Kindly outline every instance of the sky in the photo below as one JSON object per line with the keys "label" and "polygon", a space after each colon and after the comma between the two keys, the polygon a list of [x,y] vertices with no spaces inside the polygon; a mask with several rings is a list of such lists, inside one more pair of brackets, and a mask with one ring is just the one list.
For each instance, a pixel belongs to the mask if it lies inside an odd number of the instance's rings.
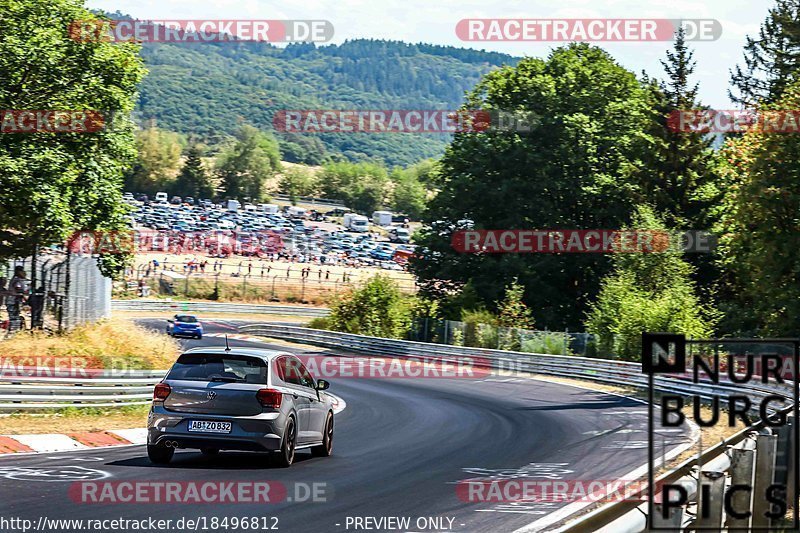
{"label": "sky", "polygon": [[[456,25],[460,19],[516,19],[593,19],[597,18],[716,19],[722,26],[722,36],[716,41],[699,41],[691,43],[697,63],[694,80],[699,83],[702,103],[718,109],[734,109],[728,97],[729,72],[737,63],[743,64],[742,51],[747,35],[756,35],[772,4],[771,0],[433,0],[87,0],[87,7],[111,12],[120,11],[137,19],[158,20],[212,19],[329,20],[334,28],[333,44],[356,38],[379,38],[413,42],[421,42],[503,52],[517,56],[546,57],[551,49],[562,44],[554,42],[464,42],[456,34]],[[664,77],[660,61],[671,46],[668,41],[600,43],[619,63],[638,74],[645,70],[650,76]]]}

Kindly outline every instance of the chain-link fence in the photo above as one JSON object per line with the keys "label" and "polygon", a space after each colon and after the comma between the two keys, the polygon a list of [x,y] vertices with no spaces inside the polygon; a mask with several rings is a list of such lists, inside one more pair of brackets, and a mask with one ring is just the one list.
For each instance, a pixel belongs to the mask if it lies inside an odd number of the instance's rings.
{"label": "chain-link fence", "polygon": [[593,335],[583,332],[556,331],[501,327],[489,324],[423,318],[414,322],[408,336],[408,340],[452,345],[521,351],[541,354],[595,356],[594,341]]}
{"label": "chain-link fence", "polygon": [[[359,287],[377,271],[337,265],[320,265],[311,263],[252,261],[248,260],[223,262],[215,259],[210,261],[205,260],[192,263],[163,260],[138,264],[128,272],[127,280],[117,285],[116,297],[152,297],[158,295],[196,299],[206,299],[224,301],[259,302],[275,301],[320,304],[328,303],[332,298],[352,288]],[[401,292],[412,294],[418,291],[414,279],[406,273],[387,271],[378,271],[394,281]]]}
{"label": "chain-link fence", "polygon": [[33,257],[9,261],[0,267],[0,296],[3,319],[0,323],[8,334],[23,329],[45,329],[62,331],[82,323],[94,321],[110,315],[111,295],[111,280],[101,274],[94,257],[77,255],[54,248],[46,248]]}

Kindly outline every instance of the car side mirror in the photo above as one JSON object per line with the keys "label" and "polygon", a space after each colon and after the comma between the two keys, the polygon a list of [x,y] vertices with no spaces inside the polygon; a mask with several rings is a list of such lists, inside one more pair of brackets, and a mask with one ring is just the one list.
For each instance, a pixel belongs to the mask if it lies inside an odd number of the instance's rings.
{"label": "car side mirror", "polygon": [[174,320],[172,319],[167,319],[167,322],[170,323],[174,323]]}
{"label": "car side mirror", "polygon": [[330,383],[328,381],[320,379],[321,380],[317,380],[316,385],[316,390],[326,390],[330,387]]}

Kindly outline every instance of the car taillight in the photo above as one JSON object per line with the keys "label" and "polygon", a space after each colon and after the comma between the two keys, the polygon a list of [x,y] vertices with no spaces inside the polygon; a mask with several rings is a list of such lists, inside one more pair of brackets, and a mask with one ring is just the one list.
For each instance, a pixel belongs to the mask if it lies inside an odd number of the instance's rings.
{"label": "car taillight", "polygon": [[163,401],[170,395],[171,389],[169,385],[164,383],[158,383],[155,387],[153,395],[153,401]]}
{"label": "car taillight", "polygon": [[263,407],[276,408],[280,408],[282,401],[283,394],[279,391],[271,389],[262,389],[258,391],[256,396],[259,402]]}

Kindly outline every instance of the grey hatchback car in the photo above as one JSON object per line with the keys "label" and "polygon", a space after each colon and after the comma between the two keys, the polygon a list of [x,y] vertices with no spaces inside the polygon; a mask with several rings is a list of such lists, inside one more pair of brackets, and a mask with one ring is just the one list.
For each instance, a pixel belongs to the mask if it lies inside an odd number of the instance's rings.
{"label": "grey hatchback car", "polygon": [[334,418],[332,397],[324,392],[329,386],[327,381],[314,379],[298,357],[282,352],[245,348],[201,347],[188,350],[181,355],[162,381],[155,386],[152,405],[148,418],[147,452],[152,463],[165,464],[171,460],[176,448],[200,449],[203,454],[212,455],[222,450],[235,450],[273,452],[278,466],[291,466],[297,449],[310,449],[314,456],[331,456]]}

